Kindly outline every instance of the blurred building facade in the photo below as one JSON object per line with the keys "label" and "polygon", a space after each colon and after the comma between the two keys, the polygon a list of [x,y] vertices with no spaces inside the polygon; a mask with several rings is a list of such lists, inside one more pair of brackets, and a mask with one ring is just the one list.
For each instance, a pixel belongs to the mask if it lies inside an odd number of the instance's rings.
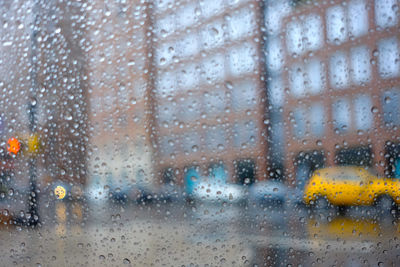
{"label": "blurred building facade", "polygon": [[151,109],[152,101],[149,95],[151,83],[150,71],[151,57],[151,44],[150,40],[151,26],[148,4],[141,1],[130,2],[118,1],[105,2],[101,1],[94,1],[87,7],[87,24],[89,28],[88,35],[90,45],[88,49],[88,70],[89,88],[88,97],[90,105],[89,115],[90,133],[90,147],[89,170],[91,179],[88,183],[95,183],[101,186],[107,185],[113,190],[120,188],[121,190],[130,188],[137,184],[150,184],[154,183],[151,136],[152,132],[152,118]]}
{"label": "blurred building facade", "polygon": [[399,15],[397,0],[379,1],[353,0],[345,3],[341,1],[317,2],[296,1],[287,3],[287,13],[281,16],[281,29],[276,35],[275,43],[271,42],[271,46],[276,46],[275,50],[270,51],[272,66],[278,65],[278,74],[270,84],[269,90],[272,95],[276,92],[282,92],[279,99],[282,109],[281,123],[285,137],[284,142],[283,161],[288,181],[299,184],[306,179],[311,171],[322,166],[345,165],[356,165],[369,166],[388,176],[394,176],[399,166],[399,119],[400,52],[398,32]]}
{"label": "blurred building facade", "polygon": [[252,184],[256,179],[263,180],[266,174],[265,97],[264,63],[262,50],[263,44],[261,26],[263,22],[262,7],[259,2],[250,0],[236,1],[213,0],[197,1],[190,0],[181,2],[167,1],[155,1],[153,9],[155,36],[153,41],[154,51],[153,65],[154,69],[154,120],[155,168],[161,183],[186,184],[191,178],[216,177],[226,181],[244,184]]}

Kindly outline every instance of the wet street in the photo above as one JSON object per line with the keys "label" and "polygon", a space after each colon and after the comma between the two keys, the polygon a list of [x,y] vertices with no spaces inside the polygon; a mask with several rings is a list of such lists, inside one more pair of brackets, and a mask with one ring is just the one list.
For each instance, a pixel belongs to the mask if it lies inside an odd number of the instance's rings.
{"label": "wet street", "polygon": [[0,232],[1,240],[1,265],[36,266],[238,266],[376,266],[394,266],[400,261],[399,242],[400,232],[399,221],[389,214],[378,219],[371,210],[351,210],[345,215],[328,216],[324,213],[310,212],[305,209],[284,207],[266,208],[262,209],[245,205],[192,205],[185,203],[116,204],[94,205],[59,201],[42,213],[42,226],[35,229],[28,229],[24,227],[3,225]]}

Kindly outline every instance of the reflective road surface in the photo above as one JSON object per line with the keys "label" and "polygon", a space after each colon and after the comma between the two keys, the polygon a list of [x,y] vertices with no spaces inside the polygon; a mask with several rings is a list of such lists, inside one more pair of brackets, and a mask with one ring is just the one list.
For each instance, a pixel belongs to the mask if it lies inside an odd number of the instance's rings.
{"label": "reflective road surface", "polygon": [[371,208],[349,210],[343,215],[331,214],[327,211],[313,212],[304,208],[284,207],[261,207],[243,204],[234,206],[227,204],[150,203],[144,204],[106,204],[98,205],[81,202],[57,201],[41,210],[42,225],[34,229],[24,227],[3,225],[0,232],[2,254],[0,261],[2,266],[18,265],[24,266],[220,266],[396,266],[400,261],[400,232],[399,219],[389,214],[379,215]]}

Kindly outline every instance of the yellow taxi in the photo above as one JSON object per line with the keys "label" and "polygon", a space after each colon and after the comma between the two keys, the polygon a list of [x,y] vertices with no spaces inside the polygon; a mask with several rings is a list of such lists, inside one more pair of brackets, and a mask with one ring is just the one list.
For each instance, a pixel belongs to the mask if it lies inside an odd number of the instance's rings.
{"label": "yellow taxi", "polygon": [[346,166],[334,167],[320,169],[315,171],[305,187],[303,199],[306,205],[314,204],[317,199],[326,198],[332,204],[338,206],[373,205],[382,199],[390,199],[395,204],[400,205],[400,180],[388,178],[381,178],[371,173],[362,167]]}

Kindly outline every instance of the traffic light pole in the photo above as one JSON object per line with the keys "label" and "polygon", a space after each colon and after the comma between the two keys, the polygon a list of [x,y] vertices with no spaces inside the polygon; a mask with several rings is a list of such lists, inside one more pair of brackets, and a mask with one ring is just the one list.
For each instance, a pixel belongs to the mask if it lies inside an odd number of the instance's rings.
{"label": "traffic light pole", "polygon": [[[39,13],[39,4],[38,0],[35,0],[32,12],[33,14],[33,27],[31,35],[31,56],[30,60],[31,66],[31,79],[30,98],[28,101],[28,111],[29,129],[31,137],[37,130],[36,112],[37,102],[36,96],[38,87],[37,84],[37,75],[38,71],[37,60],[37,42]],[[29,206],[29,212],[30,216],[27,222],[28,226],[36,226],[39,222],[38,203],[37,180],[37,163],[35,153],[31,153],[29,157],[29,172],[30,192],[28,200]]]}

